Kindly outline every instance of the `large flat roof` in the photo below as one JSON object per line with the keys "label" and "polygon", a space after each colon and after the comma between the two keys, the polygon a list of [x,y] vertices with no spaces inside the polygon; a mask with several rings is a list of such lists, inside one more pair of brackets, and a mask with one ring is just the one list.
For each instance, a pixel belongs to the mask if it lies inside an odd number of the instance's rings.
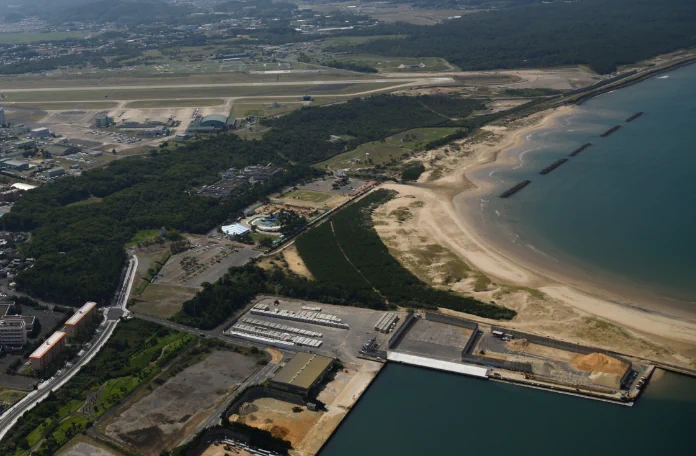
{"label": "large flat roof", "polygon": [[87,302],[71,317],[69,318],[65,324],[71,326],[78,324],[84,316],[96,306],[96,302]]}
{"label": "large flat roof", "polygon": [[66,336],[66,333],[61,331],[56,331],[30,355],[30,358],[35,359],[40,359],[55,345]]}
{"label": "large flat roof", "polygon": [[302,388],[309,389],[319,376],[335,361],[331,358],[309,353],[299,352],[293,356],[291,360],[274,376],[273,381],[279,383],[283,383],[293,385]]}

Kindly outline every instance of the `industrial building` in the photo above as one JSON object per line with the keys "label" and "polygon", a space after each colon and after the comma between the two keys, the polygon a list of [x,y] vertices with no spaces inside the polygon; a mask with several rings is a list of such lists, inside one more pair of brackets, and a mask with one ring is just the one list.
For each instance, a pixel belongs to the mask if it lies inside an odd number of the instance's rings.
{"label": "industrial building", "polygon": [[150,118],[132,118],[124,119],[119,123],[117,127],[123,129],[152,129],[156,127],[171,127],[175,125],[174,119],[170,117],[154,117]]}
{"label": "industrial building", "polygon": [[21,135],[29,132],[31,130],[23,124],[15,124],[10,127],[11,130],[14,135]]}
{"label": "industrial building", "polygon": [[29,162],[20,160],[6,160],[0,164],[4,168],[19,171],[29,170]]}
{"label": "industrial building", "polygon": [[212,114],[195,120],[191,122],[187,130],[187,133],[207,133],[224,130],[224,129],[228,128],[227,122],[228,120],[228,116],[220,114]]}
{"label": "industrial building", "polygon": [[96,311],[96,302],[87,302],[66,322],[65,327],[67,333],[69,337],[74,337],[80,333],[91,322]]}
{"label": "industrial building", "polygon": [[244,226],[240,224],[234,224],[230,225],[226,225],[221,227],[223,233],[227,236],[233,237],[234,236],[244,236],[251,233],[250,228]]}
{"label": "industrial building", "polygon": [[107,128],[115,123],[114,118],[107,115],[100,115],[102,116],[97,116],[95,119],[95,127],[98,128]]}
{"label": "industrial building", "polygon": [[26,344],[27,338],[26,322],[24,320],[21,316],[15,316],[13,317],[3,318],[0,322],[0,345],[13,348],[21,348]]}
{"label": "industrial building", "polygon": [[70,145],[50,144],[43,147],[44,151],[51,154],[53,156],[63,156],[72,154],[77,153],[81,151],[81,149],[75,146]]}
{"label": "industrial building", "polygon": [[137,136],[147,137],[166,136],[170,134],[170,129],[165,126],[157,126],[152,128],[147,129],[143,129],[137,130],[136,135]]}
{"label": "industrial building", "polygon": [[303,395],[307,395],[310,391],[320,383],[330,371],[334,363],[334,359],[310,353],[301,352],[294,355],[288,363],[278,371],[271,381],[271,386],[278,389]]}
{"label": "industrial building", "polygon": [[35,138],[44,138],[50,136],[51,134],[49,129],[45,127],[41,127],[43,128],[38,128],[30,130],[30,137]]}
{"label": "industrial building", "polygon": [[35,145],[35,141],[33,140],[20,140],[22,141],[18,141],[14,144],[16,148],[21,149],[29,149],[34,147]]}
{"label": "industrial building", "polygon": [[52,362],[56,359],[65,347],[65,342],[66,332],[58,331],[54,333],[31,354],[29,358],[33,369],[36,371],[42,371]]}
{"label": "industrial building", "polygon": [[47,177],[52,178],[58,177],[66,174],[65,169],[60,167],[56,167],[56,168],[49,169],[46,173]]}

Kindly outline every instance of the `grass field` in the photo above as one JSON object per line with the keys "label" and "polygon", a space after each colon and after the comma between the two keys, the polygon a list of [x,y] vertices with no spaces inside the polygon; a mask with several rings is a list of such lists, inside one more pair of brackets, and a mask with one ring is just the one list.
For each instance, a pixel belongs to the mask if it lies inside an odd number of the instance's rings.
{"label": "grass field", "polygon": [[[328,168],[332,169],[357,168],[369,166],[365,164],[364,160],[368,152],[373,164],[383,164],[391,161],[400,159],[403,155],[419,149],[429,142],[454,133],[457,128],[419,128],[400,133],[387,138],[383,141],[376,141],[363,144],[356,149],[339,155],[318,164],[316,166],[322,169]],[[361,159],[363,163],[355,163],[350,161],[354,159]]]}
{"label": "grass field", "polygon": [[337,46],[350,45],[354,45],[361,44],[379,39],[400,39],[405,37],[405,35],[377,35],[373,36],[341,36],[331,37],[324,40],[322,44],[328,47]]}
{"label": "grass field", "polygon": [[161,108],[184,107],[201,107],[218,106],[224,104],[224,100],[220,99],[184,99],[180,100],[148,100],[131,102],[125,105],[126,108]]}
{"label": "grass field", "polygon": [[321,203],[326,201],[330,199],[333,195],[326,193],[319,192],[307,190],[299,190],[290,192],[282,196],[282,199],[293,200],[307,201],[315,203]]}
{"label": "grass field", "polygon": [[56,41],[68,39],[80,39],[85,38],[88,34],[87,32],[79,31],[73,32],[50,32],[42,33],[38,32],[30,33],[0,33],[0,44],[24,44],[43,41]]}
{"label": "grass field", "polygon": [[131,247],[136,245],[140,242],[151,241],[156,239],[160,235],[160,230],[141,230],[135,234],[133,238],[127,243],[126,247]]}
{"label": "grass field", "polygon": [[26,392],[14,390],[2,387],[0,387],[0,403],[4,403],[7,407],[12,405],[21,399],[27,394]]}
{"label": "grass field", "polygon": [[276,116],[286,114],[294,110],[299,109],[305,104],[300,101],[284,101],[278,102],[278,107],[274,107],[272,101],[265,101],[265,102],[250,100],[245,100],[233,103],[230,116],[235,118],[242,117],[246,117],[250,115],[254,115],[258,117]]}
{"label": "grass field", "polygon": [[181,97],[183,92],[187,97],[195,98],[228,97],[248,97],[275,96],[293,98],[308,95],[354,94],[372,90],[386,89],[401,84],[390,82],[383,83],[350,83],[294,85],[242,86],[220,87],[167,88],[139,89],[111,89],[107,88],[96,90],[69,90],[18,92],[6,92],[6,102],[60,102],[109,100],[147,100],[176,99]]}
{"label": "grass field", "polygon": [[168,318],[172,316],[180,310],[184,302],[192,298],[198,292],[197,288],[155,283],[156,284],[149,284],[142,295],[132,307],[132,311],[160,318]]}
{"label": "grass field", "polygon": [[[459,70],[442,58],[432,57],[417,58],[411,57],[388,57],[365,54],[352,55],[338,56],[336,60],[344,62],[367,66],[375,68],[381,72],[426,72],[449,71]],[[409,68],[410,65],[420,65],[421,63],[426,66],[422,67]],[[406,68],[398,68],[404,64]]]}

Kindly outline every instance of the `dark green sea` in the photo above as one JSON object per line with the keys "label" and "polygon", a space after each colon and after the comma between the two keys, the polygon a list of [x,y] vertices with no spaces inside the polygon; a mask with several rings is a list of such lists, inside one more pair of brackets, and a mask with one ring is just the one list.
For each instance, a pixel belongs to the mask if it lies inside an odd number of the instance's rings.
{"label": "dark green sea", "polygon": [[[531,257],[548,271],[571,274],[610,290],[624,290],[628,299],[639,297],[667,310],[671,305],[688,319],[696,315],[696,108],[696,64],[590,100],[559,120],[557,125],[531,133],[521,148],[506,152],[517,158],[514,166],[489,165],[473,176],[474,180],[494,180],[498,187],[480,200],[464,202],[458,209],[471,211],[485,236],[490,236],[510,254]],[[497,455],[696,455],[696,435],[692,429],[696,410],[696,379],[667,373],[657,375],[633,408],[597,401],[401,365],[388,364],[325,447],[319,456],[394,455],[405,456],[486,454]],[[588,141],[594,145],[544,177],[537,172]],[[496,195],[526,178],[533,183],[509,199],[500,199]],[[605,139],[598,135],[618,123],[623,127]],[[646,113],[632,123],[624,120],[639,110]]]}
{"label": "dark green sea", "polygon": [[[696,313],[696,110],[696,65],[691,65],[623,89],[593,98],[558,120],[558,125],[535,131],[529,135],[521,148],[505,152],[516,158],[513,166],[492,165],[474,174],[475,179],[496,181],[496,189],[479,200],[470,202],[467,210],[477,213],[475,222],[482,225],[478,231],[494,238],[504,251],[533,259],[550,271],[572,270],[575,275],[600,285],[615,286],[658,301],[671,302]],[[497,198],[500,192],[527,178],[533,183],[508,199]],[[570,158],[567,163],[546,175],[539,175],[538,171],[560,158]],[[572,159],[568,154],[586,142],[594,143],[591,147]],[[604,139],[598,135],[614,125],[622,125],[621,129]],[[630,123],[624,122],[629,116],[642,110],[644,115]]]}
{"label": "dark green sea", "polygon": [[651,382],[643,395],[633,408],[507,384],[396,364],[388,364],[380,374],[322,451],[319,456],[358,456],[387,455],[402,456],[447,455],[513,455],[596,456],[626,454],[633,455],[683,455],[694,454],[696,439],[693,432],[693,420],[696,415],[696,379],[667,373]]}

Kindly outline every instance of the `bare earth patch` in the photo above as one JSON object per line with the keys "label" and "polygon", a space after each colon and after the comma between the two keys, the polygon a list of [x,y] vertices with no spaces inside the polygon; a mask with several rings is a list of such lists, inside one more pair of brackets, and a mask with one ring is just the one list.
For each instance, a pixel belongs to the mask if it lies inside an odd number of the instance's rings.
{"label": "bare earth patch", "polygon": [[184,370],[119,414],[105,428],[105,433],[109,436],[137,449],[141,453],[147,456],[157,456],[163,448],[172,449],[202,422],[226,396],[253,371],[256,365],[254,359],[237,353],[225,351],[215,351],[199,363]]}

